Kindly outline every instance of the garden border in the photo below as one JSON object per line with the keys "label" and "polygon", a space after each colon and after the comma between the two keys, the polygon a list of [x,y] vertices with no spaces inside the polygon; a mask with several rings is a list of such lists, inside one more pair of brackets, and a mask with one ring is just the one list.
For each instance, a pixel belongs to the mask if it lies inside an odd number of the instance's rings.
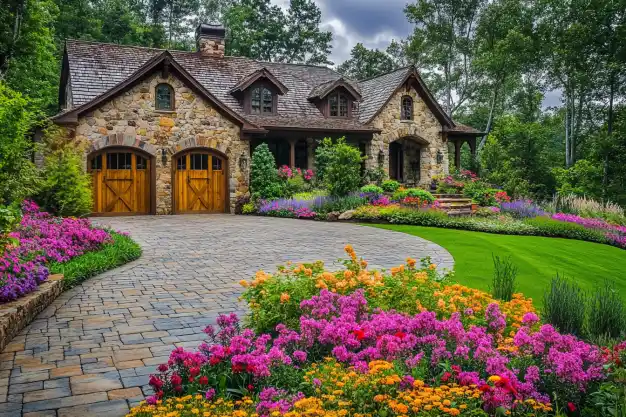
{"label": "garden border", "polygon": [[16,300],[0,305],[0,351],[1,353],[14,337],[24,328],[34,320],[36,316],[44,310],[62,293],[64,288],[63,274],[55,274],[49,276],[47,280],[41,284],[37,289]]}

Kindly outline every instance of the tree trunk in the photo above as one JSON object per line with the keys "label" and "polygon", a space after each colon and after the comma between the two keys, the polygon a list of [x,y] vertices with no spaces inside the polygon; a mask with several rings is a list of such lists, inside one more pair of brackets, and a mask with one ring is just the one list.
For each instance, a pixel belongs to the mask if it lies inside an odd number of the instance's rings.
{"label": "tree trunk", "polygon": [[499,85],[495,85],[494,92],[492,98],[489,115],[485,131],[485,135],[482,137],[478,147],[478,153],[480,153],[486,142],[487,137],[489,134],[492,126],[493,118],[494,111],[497,100],[499,89]]}

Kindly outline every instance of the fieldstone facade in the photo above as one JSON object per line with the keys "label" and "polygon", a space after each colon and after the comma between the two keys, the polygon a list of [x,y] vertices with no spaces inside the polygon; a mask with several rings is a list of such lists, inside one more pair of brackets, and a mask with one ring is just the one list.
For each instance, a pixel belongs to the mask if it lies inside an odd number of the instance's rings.
{"label": "fieldstone facade", "polygon": [[[403,86],[394,93],[387,104],[371,122],[372,126],[382,131],[374,134],[370,148],[372,156],[369,161],[369,167],[372,168],[379,163],[377,156],[381,149],[384,155],[382,165],[385,170],[389,170],[389,145],[396,141],[401,144],[404,155],[403,177],[406,183],[418,185],[428,185],[435,176],[449,173],[448,158],[448,149],[442,129],[442,125],[412,86],[408,92]],[[410,96],[413,100],[413,120],[401,120],[401,101],[404,96]],[[436,161],[438,153],[440,153],[441,164]]]}
{"label": "fieldstone facade", "polygon": [[[139,148],[154,156],[156,175],[156,214],[169,214],[172,210],[172,161],[175,154],[191,148],[203,148],[219,152],[227,157],[229,180],[228,198],[230,198],[231,211],[237,197],[248,192],[248,173],[241,171],[239,161],[242,157],[249,159],[249,143],[241,139],[240,127],[217,111],[207,100],[197,94],[173,74],[164,79],[161,74],[155,74],[132,87],[94,110],[80,116],[75,131],[75,138],[80,141],[88,141],[91,145],[89,150],[93,151],[109,146],[123,146]],[[155,86],[161,83],[167,83],[172,86],[175,94],[175,111],[155,111]],[[167,154],[165,165],[162,158],[163,151]]]}

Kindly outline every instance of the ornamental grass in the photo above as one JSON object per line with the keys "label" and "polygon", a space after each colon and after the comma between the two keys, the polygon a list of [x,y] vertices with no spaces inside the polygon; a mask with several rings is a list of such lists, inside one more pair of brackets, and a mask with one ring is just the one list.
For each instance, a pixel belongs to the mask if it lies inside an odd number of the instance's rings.
{"label": "ornamental grass", "polygon": [[140,406],[132,410],[130,416],[303,416],[394,416],[524,416],[575,415],[576,410],[593,405],[590,394],[607,381],[613,359],[598,347],[557,331],[552,326],[541,323],[529,299],[518,293],[508,302],[495,300],[487,293],[449,282],[427,258],[421,262],[411,259],[387,272],[369,271],[365,260],[358,258],[352,247],[346,246],[348,257],[341,271],[327,271],[321,263],[288,265],[271,274],[261,271],[250,281],[241,281],[252,313],[244,327],[235,314],[219,316],[216,326],[206,327],[207,340],[195,350],[176,348],[149,381],[155,393]]}

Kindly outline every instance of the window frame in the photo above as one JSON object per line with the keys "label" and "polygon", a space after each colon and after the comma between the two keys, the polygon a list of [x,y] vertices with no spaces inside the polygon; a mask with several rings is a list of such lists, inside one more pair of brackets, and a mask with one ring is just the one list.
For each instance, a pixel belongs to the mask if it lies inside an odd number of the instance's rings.
{"label": "window frame", "polygon": [[[166,83],[160,83],[155,86],[155,96],[154,107],[156,111],[167,112],[174,112],[176,107],[175,106],[175,93],[173,88],[170,84]],[[170,103],[171,109],[158,108],[158,92],[159,88],[164,86],[169,90],[170,96]]]}
{"label": "window frame", "polygon": [[[277,109],[278,95],[275,89],[270,85],[266,83],[255,83],[246,90],[244,97],[244,111],[249,114],[261,116],[272,115],[277,115]],[[254,113],[252,105],[254,91],[259,89],[259,111]],[[268,106],[265,106],[264,99],[266,97],[264,93],[265,91],[269,92],[271,99],[271,111],[263,111]]]}
{"label": "window frame", "polygon": [[[413,121],[414,119],[414,102],[413,97],[412,97],[408,95],[403,95],[401,98],[401,107],[400,120],[405,121]],[[407,116],[405,112],[405,101],[408,101],[406,100],[410,101],[410,108],[411,110],[408,118]]]}
{"label": "window frame", "polygon": [[[332,91],[326,98],[326,113],[327,117],[347,119],[352,118],[352,109],[354,100],[347,94],[341,91]],[[332,115],[331,110],[331,98],[336,98],[337,102],[337,115]],[[341,99],[344,98],[346,102],[346,115],[341,116]]]}

